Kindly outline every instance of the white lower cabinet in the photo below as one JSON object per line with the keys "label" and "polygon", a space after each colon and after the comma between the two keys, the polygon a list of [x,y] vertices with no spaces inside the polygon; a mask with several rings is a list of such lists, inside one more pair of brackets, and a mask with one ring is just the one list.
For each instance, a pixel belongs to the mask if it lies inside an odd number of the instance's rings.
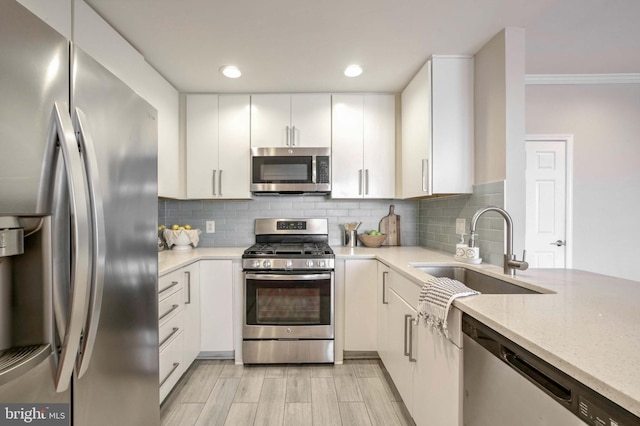
{"label": "white lower cabinet", "polygon": [[378,263],[379,278],[378,285],[378,352],[404,403],[415,422],[419,426],[425,425],[462,426],[462,365],[461,312],[452,307],[448,319],[450,339],[446,338],[422,322],[416,323],[420,288],[418,284],[389,269],[386,265]]}
{"label": "white lower cabinet", "polygon": [[233,353],[234,348],[233,289],[233,268],[232,260],[200,260],[200,273],[201,291],[200,295],[201,305],[200,309],[201,321],[201,351],[204,356],[228,356]]}
{"label": "white lower cabinet", "polygon": [[385,264],[378,261],[377,268],[377,340],[378,344],[377,349],[380,358],[385,365],[388,363],[389,354],[390,348],[388,342],[388,321],[389,317],[388,298],[388,283],[390,268]]}
{"label": "white lower cabinet", "polygon": [[158,282],[159,294],[159,357],[160,367],[159,371],[160,403],[166,397],[182,375],[189,367],[195,359],[200,351],[200,303],[199,262],[195,262],[184,267],[160,277]]}
{"label": "white lower cabinet", "polygon": [[185,318],[184,297],[185,289],[184,276],[182,270],[177,270],[159,278],[158,285],[159,292],[158,297],[158,324],[159,330],[158,334],[159,356],[159,385],[160,401],[161,403],[186,370],[184,355],[184,330]]}
{"label": "white lower cabinet", "polygon": [[415,330],[414,321],[416,317],[416,310],[399,296],[391,287],[387,292],[388,308],[388,317],[387,343],[389,346],[389,350],[385,366],[391,377],[399,393],[409,412],[413,415],[413,378],[415,362],[413,350],[414,346],[411,338]]}
{"label": "white lower cabinet", "polygon": [[160,402],[162,403],[166,397],[176,384],[186,369],[185,369],[183,356],[184,340],[184,332],[179,332],[169,341],[164,345],[160,347],[159,366],[159,384]]}
{"label": "white lower cabinet", "polygon": [[413,405],[412,416],[417,426],[437,425],[448,426],[462,426],[462,364],[463,360],[462,350],[430,327],[426,327],[422,321],[417,327],[416,351],[417,350],[413,381]]}
{"label": "white lower cabinet", "polygon": [[378,339],[376,326],[377,308],[377,260],[369,259],[362,259],[352,260],[345,260],[345,336],[344,351],[376,351]]}

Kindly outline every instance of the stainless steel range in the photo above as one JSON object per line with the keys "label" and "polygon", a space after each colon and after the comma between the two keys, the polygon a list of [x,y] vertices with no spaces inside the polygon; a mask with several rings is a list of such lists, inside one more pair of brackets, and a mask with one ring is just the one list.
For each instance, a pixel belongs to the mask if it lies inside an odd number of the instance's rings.
{"label": "stainless steel range", "polygon": [[244,289],[243,360],[246,364],[259,363],[334,363],[334,254],[328,243],[328,219],[255,219],[255,244],[243,253]]}

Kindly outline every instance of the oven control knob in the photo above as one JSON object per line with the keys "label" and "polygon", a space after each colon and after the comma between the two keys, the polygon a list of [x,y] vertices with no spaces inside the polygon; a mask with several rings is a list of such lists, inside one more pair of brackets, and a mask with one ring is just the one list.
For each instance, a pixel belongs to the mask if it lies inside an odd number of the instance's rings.
{"label": "oven control knob", "polygon": [[323,260],[321,260],[318,262],[318,266],[322,268],[325,267],[325,261]]}
{"label": "oven control knob", "polygon": [[313,267],[314,265],[314,264],[313,260],[310,259],[306,261],[306,266],[309,267]]}
{"label": "oven control knob", "polygon": [[285,266],[287,268],[292,268],[293,264],[292,260],[288,259],[287,261],[286,259]]}
{"label": "oven control knob", "polygon": [[260,262],[258,260],[254,260],[252,265],[254,268],[258,268],[260,266]]}
{"label": "oven control knob", "polygon": [[270,268],[271,266],[271,262],[269,260],[265,260],[263,263],[263,267],[266,268]]}

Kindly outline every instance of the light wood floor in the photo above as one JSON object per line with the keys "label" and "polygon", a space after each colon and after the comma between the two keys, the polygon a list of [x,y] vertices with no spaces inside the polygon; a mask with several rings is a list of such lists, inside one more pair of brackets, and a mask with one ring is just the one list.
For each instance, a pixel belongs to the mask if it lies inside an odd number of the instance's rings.
{"label": "light wood floor", "polygon": [[161,408],[162,424],[167,426],[190,425],[235,425],[239,426],[258,425],[298,426],[311,425],[315,426],[336,425],[357,426],[361,425],[408,426],[414,425],[379,360],[350,360],[341,365],[302,365],[246,366],[233,365],[233,361],[197,360],[166,399]]}

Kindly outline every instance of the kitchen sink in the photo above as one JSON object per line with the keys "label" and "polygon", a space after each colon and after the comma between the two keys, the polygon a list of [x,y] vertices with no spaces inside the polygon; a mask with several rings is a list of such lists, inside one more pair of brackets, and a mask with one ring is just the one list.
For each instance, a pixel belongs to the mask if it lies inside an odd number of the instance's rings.
{"label": "kitchen sink", "polygon": [[484,294],[540,294],[541,292],[529,289],[500,279],[458,266],[429,265],[419,264],[410,264],[409,266],[427,273],[435,277],[445,277],[454,279],[463,283],[470,288]]}

